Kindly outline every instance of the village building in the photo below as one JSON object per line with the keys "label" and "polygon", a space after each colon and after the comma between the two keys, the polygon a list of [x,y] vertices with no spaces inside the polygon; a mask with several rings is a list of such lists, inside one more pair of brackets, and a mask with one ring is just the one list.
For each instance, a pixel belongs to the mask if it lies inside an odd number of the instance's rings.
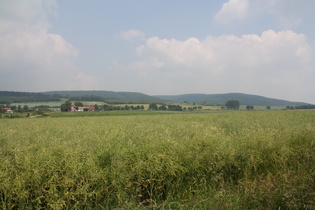
{"label": "village building", "polygon": [[71,105],[71,111],[95,111],[95,107],[93,106],[79,106]]}
{"label": "village building", "polygon": [[9,108],[1,108],[7,111],[4,112],[7,113],[14,113],[12,112],[14,111]]}

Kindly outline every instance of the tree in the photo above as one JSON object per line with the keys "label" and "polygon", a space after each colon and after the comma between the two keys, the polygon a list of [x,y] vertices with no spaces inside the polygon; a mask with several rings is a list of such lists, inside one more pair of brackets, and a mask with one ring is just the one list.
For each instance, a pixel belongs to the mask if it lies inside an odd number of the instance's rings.
{"label": "tree", "polygon": [[14,105],[10,107],[9,108],[15,112],[16,110],[17,112],[17,107],[18,106]]}
{"label": "tree", "polygon": [[158,110],[158,107],[156,103],[152,103],[150,104],[149,105],[149,109],[154,110]]}
{"label": "tree", "polygon": [[127,105],[125,105],[125,110],[130,110],[131,108]]}
{"label": "tree", "polygon": [[84,106],[82,102],[79,102],[77,101],[73,103],[75,104],[73,105],[78,106]]}
{"label": "tree", "polygon": [[225,107],[228,109],[231,109],[238,110],[240,106],[240,104],[238,100],[230,100],[225,103]]}
{"label": "tree", "polygon": [[22,112],[22,108],[21,105],[18,105],[18,110],[16,111],[21,112]]}
{"label": "tree", "polygon": [[183,111],[183,108],[179,105],[168,105],[168,110],[171,111]]}
{"label": "tree", "polygon": [[296,108],[292,106],[286,106],[286,109],[289,110],[294,110]]}
{"label": "tree", "polygon": [[24,105],[23,110],[24,112],[28,112],[29,111],[29,107],[26,105]]}
{"label": "tree", "polygon": [[166,111],[167,109],[168,108],[164,105],[160,105],[162,106],[159,106],[159,110]]}
{"label": "tree", "polygon": [[65,112],[68,111],[68,110],[65,104],[61,104],[60,108],[61,112]]}
{"label": "tree", "polygon": [[246,108],[248,110],[254,110],[254,106],[252,105],[247,105]]}
{"label": "tree", "polygon": [[0,113],[5,113],[6,111],[6,110],[5,108],[4,110],[5,106],[0,104]]}
{"label": "tree", "polygon": [[61,104],[61,108],[60,106],[62,112],[71,111],[71,108],[72,102],[68,100],[63,104]]}
{"label": "tree", "polygon": [[297,109],[315,109],[315,105],[307,104],[306,105],[302,105],[294,107]]}

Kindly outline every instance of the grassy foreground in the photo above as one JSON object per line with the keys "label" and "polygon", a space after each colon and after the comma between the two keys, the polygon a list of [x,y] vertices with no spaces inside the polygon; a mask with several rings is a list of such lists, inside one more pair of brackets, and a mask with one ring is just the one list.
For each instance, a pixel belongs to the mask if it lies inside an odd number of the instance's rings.
{"label": "grassy foreground", "polygon": [[205,209],[209,208],[222,209],[315,209],[315,111],[273,111],[271,112],[239,112],[161,115],[88,117],[66,118],[8,119],[0,119],[0,209],[38,209],[42,208],[65,209],[71,208],[84,209],[112,209],[116,208],[129,209]]}

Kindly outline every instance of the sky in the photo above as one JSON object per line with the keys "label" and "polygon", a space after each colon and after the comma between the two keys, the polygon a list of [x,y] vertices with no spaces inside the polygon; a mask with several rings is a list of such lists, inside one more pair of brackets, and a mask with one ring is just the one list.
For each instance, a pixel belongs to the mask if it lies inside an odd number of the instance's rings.
{"label": "sky", "polygon": [[0,90],[36,92],[59,90],[101,90],[139,92],[151,95],[171,95],[193,93],[217,94],[222,93],[243,93],[293,101],[305,102],[315,104],[315,23],[315,0],[200,0],[196,1],[188,0],[88,0],[0,0]]}

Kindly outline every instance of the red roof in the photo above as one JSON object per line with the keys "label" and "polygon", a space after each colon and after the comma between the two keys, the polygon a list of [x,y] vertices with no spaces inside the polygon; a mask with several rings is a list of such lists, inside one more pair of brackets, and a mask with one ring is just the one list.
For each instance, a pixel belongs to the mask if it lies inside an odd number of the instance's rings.
{"label": "red roof", "polygon": [[94,106],[80,106],[77,108],[84,108],[82,109],[86,108],[90,109],[94,109]]}

